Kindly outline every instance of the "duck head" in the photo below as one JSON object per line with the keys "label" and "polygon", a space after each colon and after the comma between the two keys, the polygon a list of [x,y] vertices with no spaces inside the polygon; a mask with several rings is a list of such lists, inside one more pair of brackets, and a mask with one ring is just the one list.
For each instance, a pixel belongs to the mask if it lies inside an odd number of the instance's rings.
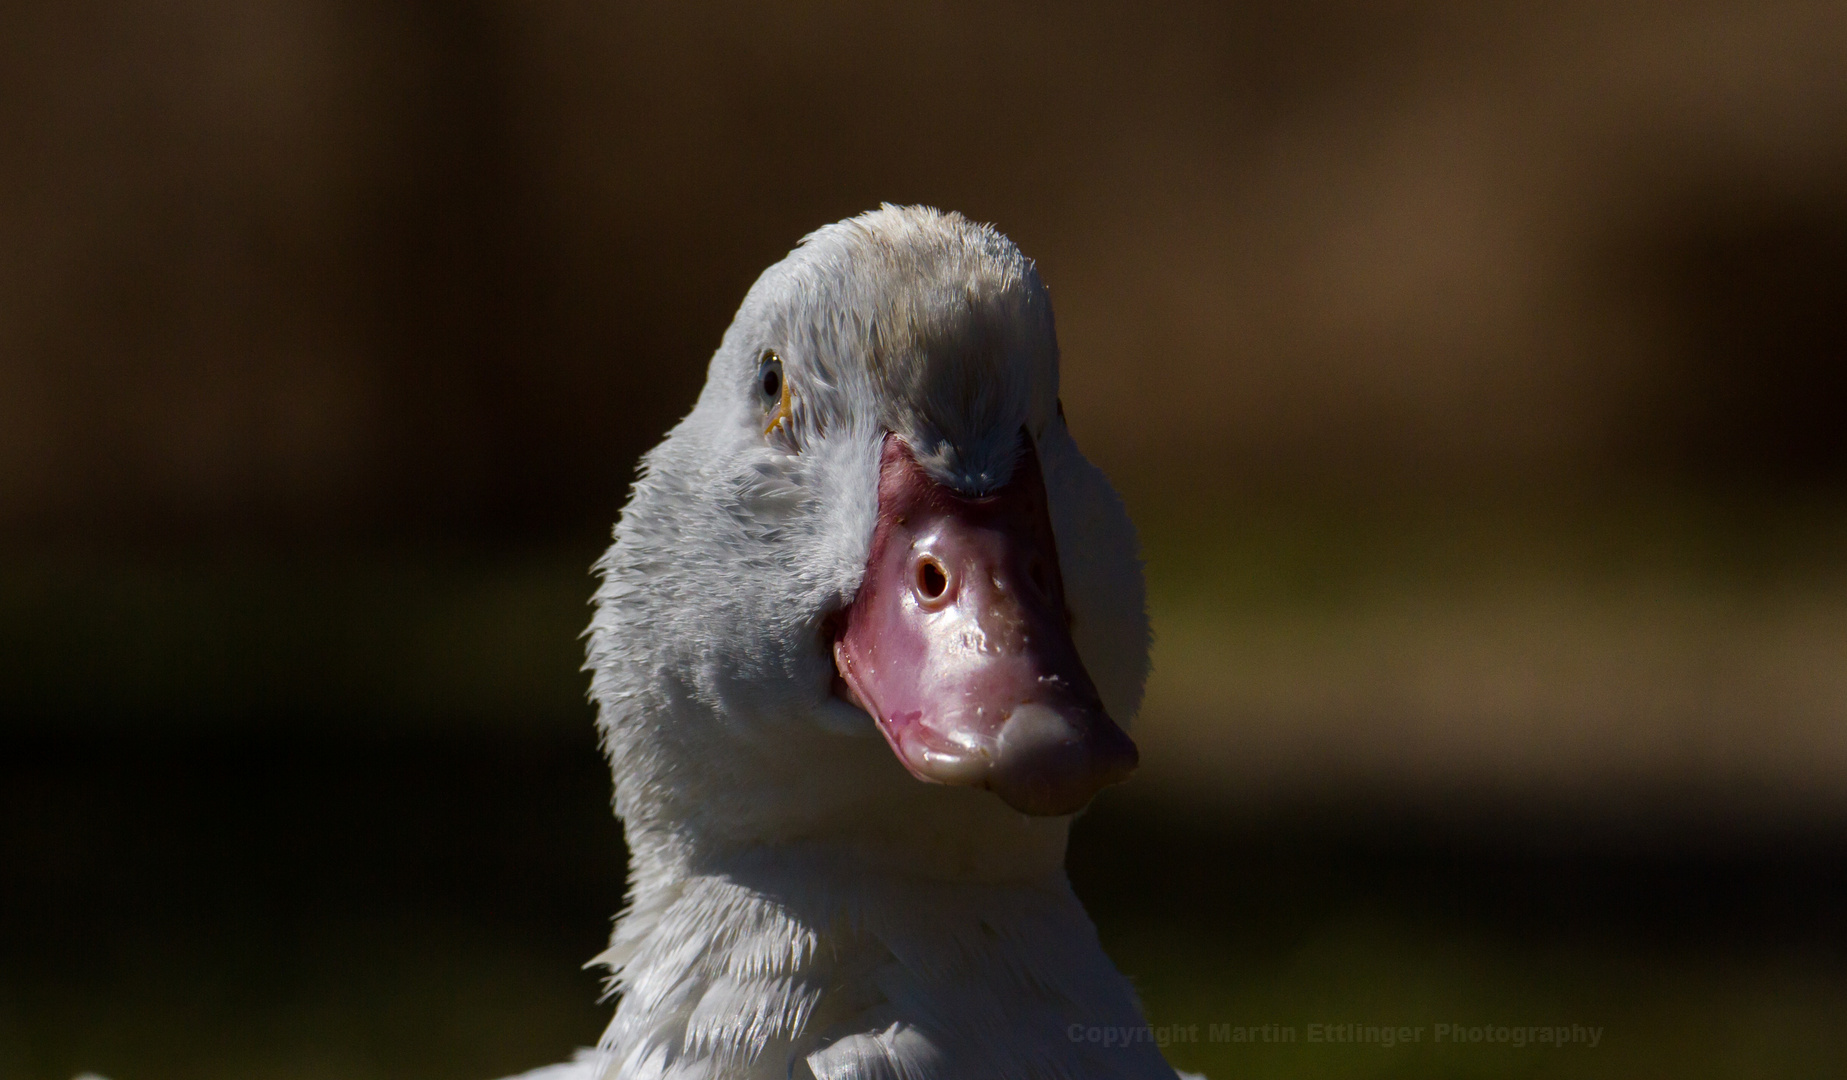
{"label": "duck head", "polygon": [[712,361],[696,408],[646,459],[601,571],[589,664],[632,846],[640,832],[685,840],[788,841],[840,832],[909,835],[935,827],[1033,831],[1032,819],[1065,819],[1135,767],[1137,750],[1122,726],[1139,706],[1149,637],[1134,533],[1113,491],[1071,442],[1058,401],[1058,349],[1048,294],[1031,263],[999,232],[933,209],[888,207],[816,232],[754,283]]}

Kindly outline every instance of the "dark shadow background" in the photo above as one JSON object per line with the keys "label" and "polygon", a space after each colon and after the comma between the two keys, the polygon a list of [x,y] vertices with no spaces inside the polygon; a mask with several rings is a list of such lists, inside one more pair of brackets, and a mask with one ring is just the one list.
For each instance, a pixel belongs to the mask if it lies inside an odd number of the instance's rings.
{"label": "dark shadow background", "polygon": [[[964,5],[640,5],[193,0],[156,9],[116,3],[13,3],[0,12],[0,1038],[0,1077],[489,1077],[555,1060],[601,1031],[593,956],[622,897],[622,851],[576,668],[588,577],[641,453],[691,405],[711,349],[753,277],[812,228],[884,202],[930,202],[996,223],[1036,258],[1059,307],[1067,411],[1146,527],[1157,585],[1245,556],[1212,522],[1314,519],[1314,551],[1279,532],[1313,606],[1355,561],[1408,596],[1497,561],[1499,548],[1403,566],[1369,522],[1466,518],[1551,526],[1586,508],[1646,535],[1633,550],[1711,550],[1698,581],[1768,581],[1820,603],[1840,591],[1847,453],[1847,14],[1828,3]],[[1612,1032],[1600,1055],[1173,1047],[1175,1061],[1224,1075],[1823,1075],[1846,1067],[1842,905],[1847,863],[1845,696],[1821,703],[1810,774],[1747,798],[1696,755],[1564,793],[1483,770],[1450,787],[1308,765],[1309,783],[1217,801],[1213,779],[1109,795],[1077,828],[1072,874],[1159,1023],[1595,1023]],[[1811,671],[1839,654],[1823,622]]]}

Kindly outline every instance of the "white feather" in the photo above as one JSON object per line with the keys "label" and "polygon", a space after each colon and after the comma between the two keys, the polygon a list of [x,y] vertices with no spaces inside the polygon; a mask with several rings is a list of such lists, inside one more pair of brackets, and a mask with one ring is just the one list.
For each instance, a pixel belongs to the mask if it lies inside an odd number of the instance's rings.
{"label": "white feather", "polygon": [[[1030,262],[999,232],[932,209],[889,207],[818,231],[755,283],[712,361],[698,405],[645,460],[601,572],[587,665],[632,856],[630,903],[602,957],[621,1002],[597,1052],[529,1077],[560,1080],[696,1077],[938,1078],[1173,1077],[1148,1041],[1105,1048],[1070,1031],[1145,1023],[1130,987],[1110,963],[1061,869],[1069,820],[1024,817],[987,792],[922,784],[907,775],[863,714],[835,698],[823,622],[857,591],[877,512],[877,460],[886,431],[904,436],[938,480],[973,494],[1004,485],[1015,466],[1022,427],[1038,444],[1077,646],[1113,716],[1125,724],[1138,706],[1147,669],[1148,631],[1134,530],[1109,485],[1074,445],[1057,410],[1058,351],[1048,294]],[[769,438],[755,380],[766,350],[781,356],[795,408]]]}

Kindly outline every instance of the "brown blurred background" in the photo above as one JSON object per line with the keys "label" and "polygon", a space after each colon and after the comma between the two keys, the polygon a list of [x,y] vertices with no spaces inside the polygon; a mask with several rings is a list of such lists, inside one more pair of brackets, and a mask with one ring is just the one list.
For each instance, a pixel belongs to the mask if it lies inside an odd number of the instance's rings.
{"label": "brown blurred background", "polygon": [[126,546],[438,537],[591,541],[617,508],[633,457],[684,410],[742,289],[808,229],[885,201],[938,203],[999,224],[1038,259],[1059,304],[1069,404],[1092,450],[1134,492],[1187,485],[1194,499],[1273,491],[1669,483],[1777,490],[1847,481],[1840,302],[1847,265],[1847,19],[1836,4],[1264,4],[1107,8],[799,6],[374,4],[297,1],[211,5],[13,4],[4,15],[4,110],[0,517],[11,538],[71,537]]}
{"label": "brown blurred background", "polygon": [[1059,309],[1067,412],[1144,527],[1159,644],[1143,732],[1146,775],[1080,826],[1074,872],[1160,1020],[1306,1023],[1328,1008],[1366,1017],[1603,1018],[1619,1036],[1600,1057],[1268,1057],[1181,1046],[1174,1059],[1229,1075],[1685,1075],[1747,1063],[1759,1075],[1819,1075],[1847,1065],[1827,1018],[1842,1007],[1847,773],[1847,8],[1832,3],[955,5],[635,5],[193,0],[175,5],[13,3],[0,12],[0,862],[0,1076],[482,1076],[540,1063],[596,1036],[595,979],[572,976],[621,900],[620,853],[576,668],[587,578],[641,452],[684,412],[744,288],[808,230],[883,202],[928,202],[996,223],[1038,261]]}

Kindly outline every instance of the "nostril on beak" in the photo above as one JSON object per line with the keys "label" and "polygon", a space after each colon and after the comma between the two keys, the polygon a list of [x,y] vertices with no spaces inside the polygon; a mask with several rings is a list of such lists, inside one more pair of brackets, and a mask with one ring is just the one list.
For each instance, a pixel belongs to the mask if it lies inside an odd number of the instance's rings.
{"label": "nostril on beak", "polygon": [[920,597],[927,601],[934,601],[939,599],[946,593],[948,585],[947,573],[941,564],[932,557],[926,556],[918,562],[916,572],[916,588]]}

